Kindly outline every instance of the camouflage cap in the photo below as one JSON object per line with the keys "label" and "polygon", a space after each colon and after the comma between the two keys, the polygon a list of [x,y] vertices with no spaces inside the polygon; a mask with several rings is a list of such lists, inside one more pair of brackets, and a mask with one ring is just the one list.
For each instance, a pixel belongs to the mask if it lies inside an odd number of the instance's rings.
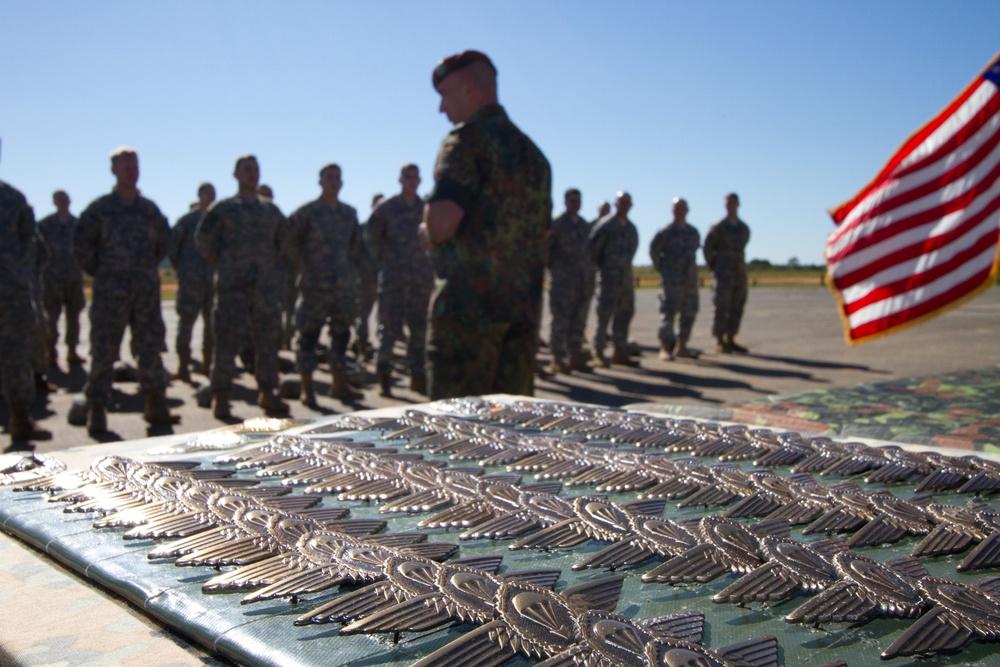
{"label": "camouflage cap", "polygon": [[458,54],[454,54],[443,59],[437,64],[433,71],[432,82],[435,89],[438,89],[441,82],[451,74],[467,66],[477,62],[484,62],[488,64],[495,74],[497,73],[496,67],[487,55],[479,51],[473,50],[467,50]]}

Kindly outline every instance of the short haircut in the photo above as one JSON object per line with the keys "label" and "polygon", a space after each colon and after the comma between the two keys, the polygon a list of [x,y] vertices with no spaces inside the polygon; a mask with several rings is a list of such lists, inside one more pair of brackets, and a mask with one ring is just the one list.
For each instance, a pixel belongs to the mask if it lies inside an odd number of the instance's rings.
{"label": "short haircut", "polygon": [[733,192],[731,192],[726,195],[726,199],[734,198],[738,201],[739,201],[739,197],[737,193]]}
{"label": "short haircut", "polygon": [[575,188],[570,188],[566,190],[564,194],[564,198],[567,198],[572,195],[581,195],[581,193],[579,189]]}
{"label": "short haircut", "polygon": [[322,167],[319,171],[319,176],[322,177],[326,171],[332,169],[336,169],[339,173],[343,173],[341,167],[336,163],[328,163]]}
{"label": "short haircut", "polygon": [[111,151],[110,158],[112,165],[115,163],[118,158],[126,155],[137,156],[137,153],[135,149],[127,145],[123,145]]}
{"label": "short haircut", "polygon": [[241,165],[244,161],[252,160],[256,163],[257,159],[253,154],[249,154],[237,158],[234,169],[234,171],[238,171]]}
{"label": "short haircut", "polygon": [[56,189],[58,190],[54,191],[52,196],[53,200],[61,196],[68,198],[69,197],[68,193],[64,190],[60,189]]}
{"label": "short haircut", "polygon": [[205,190],[211,188],[214,192],[214,185],[209,182],[202,182],[198,187],[197,192],[199,195]]}
{"label": "short haircut", "polygon": [[419,172],[419,166],[413,162],[409,162],[402,165],[400,169],[401,174],[409,170],[415,170]]}
{"label": "short haircut", "polygon": [[371,205],[373,207],[384,199],[384,194],[382,193],[377,193],[373,195]]}

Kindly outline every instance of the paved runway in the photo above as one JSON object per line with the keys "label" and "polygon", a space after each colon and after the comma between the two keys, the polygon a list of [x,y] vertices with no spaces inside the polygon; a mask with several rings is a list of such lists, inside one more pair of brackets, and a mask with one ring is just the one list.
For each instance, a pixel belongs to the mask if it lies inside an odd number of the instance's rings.
{"label": "paved runway", "polygon": [[[751,290],[739,341],[750,348],[750,355],[717,355],[711,335],[711,293],[702,289],[700,310],[691,345],[706,351],[699,360],[664,362],[657,358],[658,300],[654,288],[637,292],[637,311],[631,334],[644,350],[640,368],[615,367],[609,370],[539,379],[536,385],[537,397],[619,406],[639,402],[716,405],[748,401],[807,390],[840,387],[910,376],[981,368],[1000,364],[1000,289],[993,289],[958,309],[918,327],[853,348],[846,345],[834,300],[828,291],[815,288],[763,288]],[[150,428],[141,418],[143,403],[136,383],[116,383],[114,404],[109,413],[109,433],[100,441],[137,439],[152,436],[205,430],[223,425],[195,403],[196,386],[174,381],[167,391],[172,411],[182,418],[177,426]],[[54,432],[53,440],[37,444],[37,452],[48,452],[95,442],[82,427],[69,426],[65,416],[85,381],[85,367],[67,368],[63,360],[50,379],[62,388],[59,392],[37,400],[33,412],[42,425]],[[320,370],[317,376],[320,410],[312,410],[292,400],[292,416],[307,418],[328,414],[426,401],[426,397],[407,391],[403,377],[397,381],[396,399],[379,398],[371,371],[363,399],[348,405],[325,395],[330,375]],[[243,419],[263,415],[255,403],[256,393],[252,376],[240,375],[233,393],[233,416]],[[172,301],[163,303],[170,352],[163,357],[167,369],[176,371],[177,359],[172,349],[177,319]],[[200,350],[200,323],[192,347]],[[88,318],[82,317],[84,341],[88,335]],[[548,339],[548,320],[546,316],[541,336]],[[548,361],[544,348],[539,356],[540,363]],[[194,374],[195,382],[205,383],[207,378]],[[281,354],[291,364],[291,352]],[[128,359],[127,341],[121,348]],[[86,356],[87,346],[82,344],[80,352]]]}

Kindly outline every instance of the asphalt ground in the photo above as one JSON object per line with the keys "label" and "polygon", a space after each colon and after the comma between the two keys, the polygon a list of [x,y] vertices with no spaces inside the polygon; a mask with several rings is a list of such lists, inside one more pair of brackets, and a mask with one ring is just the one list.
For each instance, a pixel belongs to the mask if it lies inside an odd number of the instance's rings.
{"label": "asphalt ground", "polygon": [[[658,290],[638,290],[631,336],[643,349],[639,368],[616,366],[606,370],[536,379],[537,397],[613,406],[642,402],[714,405],[744,403],[775,395],[877,382],[903,377],[967,370],[1000,365],[1000,289],[993,289],[941,317],[905,331],[854,347],[847,346],[833,296],[823,288],[752,288],[738,341],[750,349],[749,355],[717,354],[711,334],[711,292],[700,291],[701,310],[689,346],[705,351],[698,360],[661,361],[658,357]],[[67,414],[86,382],[86,366],[66,366],[64,347],[59,347],[59,368],[50,369],[50,379],[60,390],[37,399],[31,410],[41,426],[53,432],[52,440],[28,444],[0,440],[0,445],[44,453],[87,444],[208,430],[224,425],[196,403],[196,390],[208,380],[194,372],[192,384],[174,380],[166,392],[171,411],[181,419],[177,425],[151,427],[142,419],[143,399],[135,382],[116,382],[108,416],[109,431],[98,439],[89,436],[85,428],[68,425]],[[393,398],[379,397],[372,367],[369,363],[364,397],[347,405],[326,395],[331,379],[324,365],[316,375],[319,409],[310,409],[294,399],[290,401],[292,417],[306,418],[374,408],[424,403],[427,397],[408,391],[406,377],[397,377]],[[233,423],[265,414],[256,405],[256,386],[251,374],[239,375],[233,390]],[[177,320],[173,300],[162,304],[170,351],[163,356],[166,369],[176,371],[178,361],[173,349]],[[85,312],[81,319],[83,341],[89,338],[89,322]],[[292,369],[293,353],[282,351],[283,366]],[[194,332],[193,350],[200,350],[200,321]],[[540,367],[548,362],[547,349],[541,348],[538,359]],[[130,361],[127,335],[122,347],[123,360]],[[541,338],[548,339],[547,306]],[[79,351],[87,357],[88,345],[82,344]],[[587,332],[590,336],[595,318],[591,316]]]}

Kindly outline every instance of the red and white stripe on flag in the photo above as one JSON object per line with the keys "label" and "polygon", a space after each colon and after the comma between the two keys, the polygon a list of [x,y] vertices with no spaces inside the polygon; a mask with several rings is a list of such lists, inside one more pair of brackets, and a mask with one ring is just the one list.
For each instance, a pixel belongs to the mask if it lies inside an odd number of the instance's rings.
{"label": "red and white stripe on flag", "polygon": [[828,283],[839,301],[848,342],[852,344],[893,332],[933,317],[971,298],[997,280],[1000,223],[1000,54],[951,104],[907,140],[874,179],[853,198],[830,212],[838,228],[827,240],[826,251]]}

